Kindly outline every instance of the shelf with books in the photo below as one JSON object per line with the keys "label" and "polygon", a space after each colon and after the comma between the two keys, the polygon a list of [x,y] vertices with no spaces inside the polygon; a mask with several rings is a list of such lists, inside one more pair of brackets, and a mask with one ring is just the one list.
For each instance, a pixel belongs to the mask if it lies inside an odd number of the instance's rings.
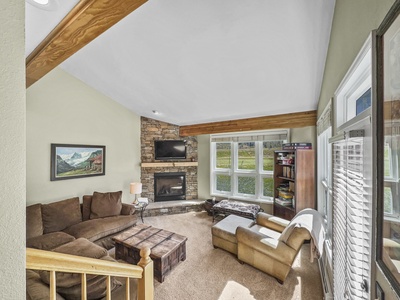
{"label": "shelf with books", "polygon": [[294,178],[290,178],[282,176],[278,176],[279,179],[291,181],[295,181],[295,179]]}
{"label": "shelf with books", "polygon": [[314,167],[314,150],[310,149],[297,149],[295,150],[279,150],[275,151],[274,158],[275,162],[274,167],[274,215],[290,220],[294,217],[296,213],[307,207],[315,208]]}

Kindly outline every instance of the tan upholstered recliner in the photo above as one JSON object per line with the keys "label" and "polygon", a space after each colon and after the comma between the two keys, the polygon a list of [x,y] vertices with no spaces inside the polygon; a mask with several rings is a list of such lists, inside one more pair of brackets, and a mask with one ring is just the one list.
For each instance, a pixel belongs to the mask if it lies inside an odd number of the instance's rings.
{"label": "tan upholstered recliner", "polygon": [[237,250],[237,255],[239,260],[252,266],[276,278],[278,282],[283,283],[287,276],[291,268],[292,264],[305,240],[309,240],[311,237],[309,230],[304,227],[300,227],[283,219],[264,213],[258,213],[256,223],[252,226],[247,228],[240,226],[236,228]]}

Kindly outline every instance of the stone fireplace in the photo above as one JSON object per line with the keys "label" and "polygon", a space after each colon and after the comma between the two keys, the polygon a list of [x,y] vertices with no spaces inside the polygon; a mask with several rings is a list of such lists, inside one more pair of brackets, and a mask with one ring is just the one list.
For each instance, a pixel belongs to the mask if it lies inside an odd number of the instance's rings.
{"label": "stone fireplace", "polygon": [[[197,141],[196,137],[179,137],[179,126],[144,117],[141,117],[141,180],[143,187],[141,196],[148,198],[150,202],[157,201],[182,200],[194,200],[198,199],[197,164],[198,159],[197,146]],[[166,173],[185,173],[185,190],[184,197],[181,195],[173,195],[173,199],[155,200],[156,196],[155,181],[156,174],[163,174]],[[154,140],[186,140],[187,159],[156,161],[154,155]],[[180,189],[176,188],[173,193]],[[175,187],[179,187],[173,183]]]}
{"label": "stone fireplace", "polygon": [[165,173],[154,173],[154,201],[157,202],[161,201],[186,200],[186,174],[183,172],[167,172]]}

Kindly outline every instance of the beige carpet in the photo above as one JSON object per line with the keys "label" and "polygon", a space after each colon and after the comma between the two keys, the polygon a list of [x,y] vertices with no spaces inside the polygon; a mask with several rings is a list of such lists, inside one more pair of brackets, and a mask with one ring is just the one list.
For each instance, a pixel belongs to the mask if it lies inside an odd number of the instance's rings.
{"label": "beige carpet", "polygon": [[155,300],[162,300],[230,300],[234,299],[241,300],[283,299],[318,300],[323,299],[321,282],[317,262],[309,263],[309,244],[305,244],[296,259],[292,269],[283,285],[279,284],[275,279],[248,265],[239,263],[235,256],[223,250],[213,248],[211,238],[212,217],[208,216],[206,212],[192,212],[190,213],[145,218],[145,223],[157,227],[172,231],[188,237],[187,246],[187,257],[185,261],[179,263],[166,278],[162,284],[155,280]]}

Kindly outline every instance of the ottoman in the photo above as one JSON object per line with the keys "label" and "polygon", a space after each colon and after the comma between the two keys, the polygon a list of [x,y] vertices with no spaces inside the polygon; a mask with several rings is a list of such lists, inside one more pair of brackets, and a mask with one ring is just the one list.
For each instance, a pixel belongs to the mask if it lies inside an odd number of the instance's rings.
{"label": "ottoman", "polygon": [[247,227],[251,227],[254,223],[254,221],[247,218],[242,217],[234,215],[230,215],[225,218],[219,222],[212,226],[211,230],[212,232],[212,241],[214,248],[220,248],[237,255],[237,241],[235,233],[238,226]]}
{"label": "ottoman", "polygon": [[218,214],[228,215],[232,214],[236,215],[255,220],[258,212],[262,211],[262,210],[259,205],[255,204],[245,203],[236,201],[222,200],[216,204],[212,207],[213,215],[213,222]]}

